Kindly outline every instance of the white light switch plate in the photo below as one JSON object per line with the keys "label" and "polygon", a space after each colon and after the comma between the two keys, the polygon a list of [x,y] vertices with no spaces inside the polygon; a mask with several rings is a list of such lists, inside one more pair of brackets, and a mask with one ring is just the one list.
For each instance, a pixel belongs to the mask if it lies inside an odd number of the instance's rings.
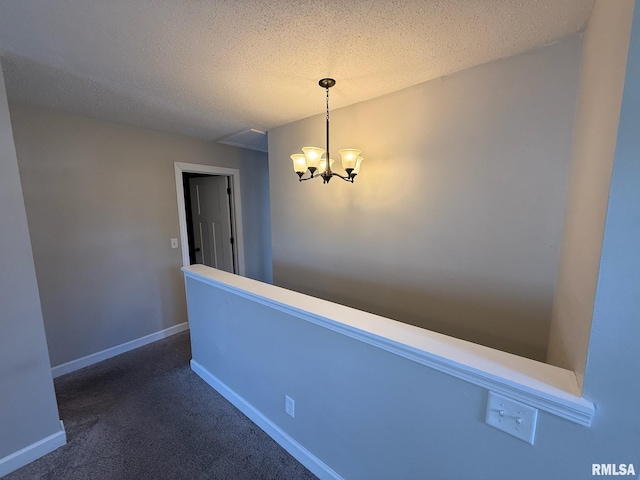
{"label": "white light switch plate", "polygon": [[486,423],[494,427],[533,445],[535,437],[538,410],[535,408],[500,395],[490,391],[488,395],[486,418]]}
{"label": "white light switch plate", "polygon": [[170,240],[171,248],[173,249],[177,249],[178,247],[178,239],[176,238],[171,238]]}

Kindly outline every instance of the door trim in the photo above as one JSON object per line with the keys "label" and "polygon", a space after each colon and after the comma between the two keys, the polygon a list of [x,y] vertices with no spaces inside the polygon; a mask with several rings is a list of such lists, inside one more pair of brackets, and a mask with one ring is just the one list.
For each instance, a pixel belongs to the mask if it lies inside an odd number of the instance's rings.
{"label": "door trim", "polygon": [[186,219],[186,214],[184,196],[184,188],[183,184],[182,173],[196,173],[227,176],[231,178],[233,186],[232,191],[233,195],[233,210],[235,233],[235,241],[238,271],[239,275],[245,276],[244,246],[241,202],[240,171],[237,169],[206,165],[193,164],[181,162],[174,162],[177,202],[183,267],[190,265]]}

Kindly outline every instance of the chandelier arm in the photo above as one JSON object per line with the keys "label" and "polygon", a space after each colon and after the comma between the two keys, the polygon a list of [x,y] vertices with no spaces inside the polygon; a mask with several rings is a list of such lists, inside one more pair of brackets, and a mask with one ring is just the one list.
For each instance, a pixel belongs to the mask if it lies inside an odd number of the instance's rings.
{"label": "chandelier arm", "polygon": [[306,178],[304,178],[300,177],[299,180],[300,182],[314,179],[321,178],[321,176],[319,175],[315,176],[310,176]]}
{"label": "chandelier arm", "polygon": [[352,183],[353,183],[353,179],[352,178],[343,176],[338,173],[334,172],[332,172],[332,176],[336,176],[340,178],[345,181]]}

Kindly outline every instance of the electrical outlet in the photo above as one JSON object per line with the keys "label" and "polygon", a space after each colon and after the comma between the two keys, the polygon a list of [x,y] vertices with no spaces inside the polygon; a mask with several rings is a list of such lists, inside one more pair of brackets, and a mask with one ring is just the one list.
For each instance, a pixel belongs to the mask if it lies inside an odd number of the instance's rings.
{"label": "electrical outlet", "polygon": [[293,418],[295,418],[295,401],[291,398],[289,396],[285,395],[285,412]]}
{"label": "electrical outlet", "polygon": [[533,445],[534,443],[538,410],[535,408],[489,391],[488,396],[486,418],[486,423],[494,427]]}
{"label": "electrical outlet", "polygon": [[173,249],[177,249],[178,247],[178,239],[176,238],[171,238],[170,240],[171,248]]}

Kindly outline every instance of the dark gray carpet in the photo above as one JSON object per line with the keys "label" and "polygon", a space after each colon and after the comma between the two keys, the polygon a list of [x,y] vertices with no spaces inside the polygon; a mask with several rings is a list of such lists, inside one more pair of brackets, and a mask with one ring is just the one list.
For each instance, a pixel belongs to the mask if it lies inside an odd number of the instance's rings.
{"label": "dark gray carpet", "polygon": [[238,410],[190,370],[189,363],[191,357],[188,331],[56,379],[55,384],[60,412],[67,434],[67,445],[6,476],[5,480],[62,479],[155,479],[227,479],[231,480],[254,479],[316,479],[313,475]]}

